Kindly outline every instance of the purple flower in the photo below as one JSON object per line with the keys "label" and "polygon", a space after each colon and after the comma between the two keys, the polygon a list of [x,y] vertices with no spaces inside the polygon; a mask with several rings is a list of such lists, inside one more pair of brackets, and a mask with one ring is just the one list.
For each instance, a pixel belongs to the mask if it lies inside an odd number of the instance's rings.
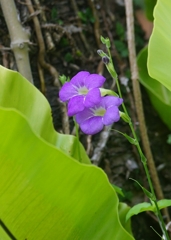
{"label": "purple flower", "polygon": [[90,74],[89,72],[85,71],[81,71],[71,79],[71,81],[64,84],[59,93],[59,96],[60,100],[64,102],[69,101],[68,104],[68,116],[72,116],[82,111],[86,108],[90,108],[94,106],[96,104],[100,102],[101,96],[100,92],[99,87],[101,87],[105,81],[105,79],[103,76],[96,74]]}
{"label": "purple flower", "polygon": [[115,122],[117,122],[120,118],[119,110],[118,107],[122,104],[123,100],[123,99],[117,97],[109,96],[105,96],[107,97],[102,97],[100,102],[93,107],[91,108],[86,108],[81,112],[77,114],[76,115],[76,120],[78,124],[79,124],[82,131],[86,134],[92,135],[97,133],[101,131],[102,130],[104,125],[110,125]]}

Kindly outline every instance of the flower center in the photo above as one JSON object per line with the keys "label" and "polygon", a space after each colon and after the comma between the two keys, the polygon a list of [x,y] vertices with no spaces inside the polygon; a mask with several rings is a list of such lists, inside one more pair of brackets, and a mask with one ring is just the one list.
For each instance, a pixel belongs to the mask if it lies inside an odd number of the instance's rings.
{"label": "flower center", "polygon": [[105,109],[101,107],[102,108],[99,108],[95,110],[94,111],[94,116],[104,116],[106,112],[106,109]]}
{"label": "flower center", "polygon": [[88,93],[88,89],[84,86],[85,87],[80,87],[78,90],[79,95],[86,95]]}

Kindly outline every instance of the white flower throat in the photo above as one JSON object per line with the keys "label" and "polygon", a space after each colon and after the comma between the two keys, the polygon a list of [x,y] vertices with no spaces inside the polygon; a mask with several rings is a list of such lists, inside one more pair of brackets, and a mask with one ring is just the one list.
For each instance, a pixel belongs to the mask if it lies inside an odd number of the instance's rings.
{"label": "white flower throat", "polygon": [[78,91],[79,95],[86,95],[88,93],[88,89],[84,86],[79,88],[78,87]]}
{"label": "white flower throat", "polygon": [[97,109],[93,109],[94,115],[95,116],[104,116],[106,112],[106,109],[101,107]]}

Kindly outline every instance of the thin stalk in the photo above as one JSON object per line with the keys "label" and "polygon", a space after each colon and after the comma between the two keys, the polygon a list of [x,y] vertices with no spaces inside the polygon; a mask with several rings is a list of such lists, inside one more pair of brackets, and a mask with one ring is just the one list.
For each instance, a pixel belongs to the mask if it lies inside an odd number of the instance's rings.
{"label": "thin stalk", "polygon": [[9,31],[11,42],[11,48],[14,53],[18,69],[21,74],[28,80],[32,83],[33,83],[32,73],[31,71],[29,58],[28,49],[29,39],[29,35],[22,25],[18,19],[17,11],[16,8],[14,0],[7,0],[9,1],[4,0],[0,0],[1,7],[3,12],[6,23]]}
{"label": "thin stalk", "polygon": [[75,120],[75,118],[73,117],[75,128],[77,143],[78,157],[80,161],[81,159],[80,147],[79,136],[79,126]]}
{"label": "thin stalk", "polygon": [[[148,167],[153,184],[156,194],[158,199],[164,199],[164,197],[160,182],[158,176],[153,157],[148,136],[147,131],[144,114],[143,107],[142,99],[141,95],[140,86],[138,79],[139,79],[138,70],[136,59],[136,55],[134,27],[134,21],[133,4],[133,0],[125,0],[126,19],[127,27],[127,37],[129,54],[129,58],[131,74],[132,84],[135,103],[137,116],[139,123],[139,127],[143,146],[145,154],[148,160]],[[169,214],[167,209],[166,207],[163,211],[163,212],[166,217],[167,222],[171,221],[170,220]]]}
{"label": "thin stalk", "polygon": [[[122,99],[122,94],[120,88],[120,87],[118,79],[118,75],[116,78],[112,73],[111,71],[110,73],[112,77],[116,82],[117,87],[120,99],[121,97]],[[109,48],[107,48],[108,52],[108,55],[110,59],[110,63],[112,64],[112,68],[114,69],[114,65],[112,59],[111,53]],[[124,103],[122,103],[122,106],[126,115],[128,115],[128,113]]]}
{"label": "thin stalk", "polygon": [[[167,232],[162,216],[158,206],[154,189],[151,179],[149,171],[147,166],[146,161],[144,161],[142,157],[144,156],[144,155],[139,144],[138,139],[132,124],[132,121],[130,120],[129,123],[130,128],[133,135],[137,142],[136,146],[140,156],[147,178],[151,193],[152,193],[153,197],[152,201],[154,202],[156,209],[156,215],[159,221],[159,223],[166,240],[169,240],[168,232]],[[120,89],[120,85],[118,79],[118,77],[114,76],[114,72],[116,71],[109,71],[109,72],[114,80],[115,79],[119,95],[120,98],[122,98],[122,94]],[[112,65],[112,66],[114,70],[113,60],[112,62],[111,54],[109,48],[107,48],[108,50],[108,54],[110,58],[110,62]],[[128,117],[130,119],[130,118],[128,114],[127,110],[123,102],[122,105],[124,112]]]}

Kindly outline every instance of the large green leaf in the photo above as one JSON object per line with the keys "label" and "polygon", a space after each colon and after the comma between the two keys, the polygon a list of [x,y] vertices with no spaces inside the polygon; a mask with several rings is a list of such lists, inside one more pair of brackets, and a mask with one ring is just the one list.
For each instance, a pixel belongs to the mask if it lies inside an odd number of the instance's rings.
{"label": "large green leaf", "polygon": [[130,209],[130,208],[127,204],[120,202],[119,205],[119,216],[120,222],[121,222],[123,227],[131,234],[132,234],[131,224],[130,219],[126,219],[126,217]]}
{"label": "large green leaf", "polygon": [[81,159],[79,159],[78,148],[78,143],[75,137],[70,135],[66,135],[57,133],[54,129],[52,122],[51,111],[49,104],[44,96],[30,83],[22,76],[17,72],[12,71],[0,66],[0,106],[7,108],[12,108],[18,110],[22,115],[26,117],[31,127],[35,133],[49,143],[59,148],[69,155],[70,155],[81,162],[86,163],[90,163],[90,160],[88,158],[82,145],[80,144]]}
{"label": "large green leaf", "polygon": [[[142,212],[149,211],[156,212],[156,208],[155,205],[147,202],[142,202],[144,203],[140,203],[134,206],[127,212],[126,221],[128,220],[133,216],[138,214]],[[157,202],[158,206],[158,207],[160,210],[167,207],[171,206],[171,200],[169,199],[162,199]]]}
{"label": "large green leaf", "polygon": [[157,2],[157,0],[144,0],[145,4],[145,10],[147,18],[151,21],[153,21],[154,17],[153,16],[153,11],[155,6]]}
{"label": "large green leaf", "polygon": [[171,91],[169,90],[159,82],[149,76],[147,69],[147,48],[146,46],[139,54],[137,60],[139,71],[139,78],[141,83],[146,89],[150,98],[151,102],[154,107],[165,124],[171,129],[171,120],[170,122],[171,116]]}
{"label": "large green leaf", "polygon": [[170,72],[171,64],[171,50],[170,52],[171,46],[171,1],[167,0],[158,0],[156,6],[154,10],[154,27],[152,35],[149,42],[148,66],[149,73],[151,77],[157,80],[161,83],[167,88],[171,91],[171,76]]}
{"label": "large green leaf", "polygon": [[142,202],[144,203],[140,203],[138,204],[133,206],[128,212],[126,217],[126,221],[132,217],[133,216],[138,214],[142,212],[149,211],[153,211],[154,208],[152,204],[147,202]]}
{"label": "large green leaf", "polygon": [[[18,240],[57,240],[76,240],[112,239],[133,240],[133,238],[122,226],[119,220],[118,213],[118,199],[116,194],[103,171],[95,166],[88,164],[83,164],[75,160],[61,149],[55,141],[53,142],[51,137],[48,138],[48,132],[46,132],[46,124],[42,124],[42,130],[35,122],[38,117],[36,110],[40,113],[40,116],[46,119],[49,127],[52,123],[48,120],[47,105],[40,93],[33,95],[32,92],[34,87],[28,83],[24,84],[19,74],[15,74],[10,71],[10,77],[13,77],[13,85],[4,73],[4,78],[0,77],[0,83],[2,90],[0,113],[0,127],[1,131],[0,138],[0,217],[0,239],[7,240],[12,239],[12,235]],[[21,112],[23,101],[25,106],[29,105],[31,103],[44,101],[45,105],[45,114],[42,105],[37,104],[37,108],[29,106]],[[17,77],[21,80],[21,92],[16,89]],[[28,113],[34,109],[35,118]],[[14,103],[10,100],[11,95],[17,97],[13,99]],[[0,72],[9,71],[1,67]],[[31,100],[30,96],[35,96],[35,101]],[[24,87],[28,87],[29,95]],[[17,90],[18,95],[13,94]],[[42,107],[41,112],[39,109],[40,105]],[[28,102],[25,100],[27,94]],[[50,133],[54,131],[52,127]],[[42,132],[45,127],[45,133]],[[5,99],[9,104],[5,103]]]}

